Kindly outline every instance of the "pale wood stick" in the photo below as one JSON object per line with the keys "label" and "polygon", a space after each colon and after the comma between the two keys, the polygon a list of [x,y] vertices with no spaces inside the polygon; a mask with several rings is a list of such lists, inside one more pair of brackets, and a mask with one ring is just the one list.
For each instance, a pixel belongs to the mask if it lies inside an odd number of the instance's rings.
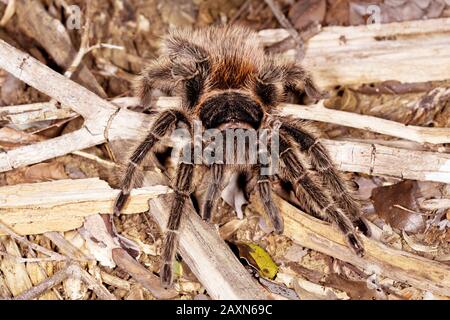
{"label": "pale wood stick", "polygon": [[[31,234],[37,234],[54,231],[68,231],[81,227],[86,216],[98,213],[110,213],[113,202],[119,191],[111,188],[107,183],[96,178],[90,179],[68,180],[8,186],[0,188],[0,221],[7,225],[17,233],[22,235]],[[166,186],[153,186],[134,190],[131,194],[131,200],[123,212],[125,214],[148,211],[147,200],[172,191]],[[0,235],[7,232],[0,226]],[[45,198],[41,195],[45,189]],[[43,252],[49,254],[54,252]],[[52,239],[56,238],[49,235]]]}
{"label": "pale wood stick", "polygon": [[54,104],[50,102],[46,102],[44,103],[39,103],[22,105],[2,107],[0,113],[0,120],[7,121],[13,124],[26,124],[39,121],[52,120],[68,118],[72,117],[77,114],[69,109],[65,108],[55,108]]}
{"label": "pale wood stick", "polygon": [[88,256],[81,251],[64,238],[60,233],[55,231],[53,231],[44,233],[44,236],[50,240],[58,247],[61,252],[72,260],[82,262],[86,262],[90,260],[94,260],[93,256]]}
{"label": "pale wood stick", "polygon": [[108,122],[113,114],[115,113],[117,108],[92,92],[61,75],[41,63],[29,55],[18,50],[0,39],[0,67],[4,69],[26,83],[56,100],[62,104],[67,106],[82,116],[86,119],[85,127],[87,127],[93,135],[103,135]]}
{"label": "pale wood stick", "polygon": [[[47,102],[36,103],[8,106],[3,106],[0,111],[0,120],[6,121],[13,124],[27,124],[39,121],[51,120],[55,120],[74,117],[76,113],[72,111],[69,107],[62,105],[61,108],[56,108],[54,100]],[[126,107],[139,106],[139,99],[134,97],[119,97],[111,100],[112,104],[122,107]]]}
{"label": "pale wood stick", "polygon": [[443,153],[419,151],[395,148],[380,145],[363,143],[327,140],[323,139],[322,142],[329,152],[332,159],[339,170],[343,171],[356,172],[379,176],[390,176],[405,179],[450,183],[450,154]]}
{"label": "pale wood stick", "polygon": [[106,167],[113,168],[117,168],[120,166],[115,163],[111,161],[105,160],[101,158],[90,153],[85,152],[81,151],[75,151],[71,153],[73,154],[96,162]]}
{"label": "pale wood stick", "polygon": [[129,291],[131,287],[131,284],[127,281],[118,277],[112,275],[104,271],[101,271],[101,277],[103,282],[107,284],[126,291]]}
{"label": "pale wood stick", "polygon": [[450,208],[450,199],[427,199],[420,201],[420,207],[427,210],[432,210],[445,209]]}
{"label": "pale wood stick", "polygon": [[33,144],[17,148],[0,154],[0,172],[7,171],[20,167],[41,162],[52,158],[65,155],[69,153],[91,147],[100,144],[105,141],[103,135],[94,135],[85,127],[84,127],[76,131],[52,139],[46,140]]}
{"label": "pale wood stick", "polygon": [[[11,228],[3,222],[2,222],[0,218],[0,234],[3,235],[7,235],[13,239],[14,240],[26,245],[30,248],[46,255],[53,258],[54,260],[59,261],[66,260],[66,257],[48,249],[28,240],[27,238],[22,236],[18,234]],[[21,252],[17,252],[20,253],[16,256],[19,256]]]}
{"label": "pale wood stick", "polygon": [[6,257],[15,261],[18,263],[23,263],[34,264],[42,262],[51,262],[60,261],[56,259],[51,257],[39,258],[25,258],[18,256],[13,255],[3,252],[0,251],[0,256]]}
{"label": "pale wood stick", "polygon": [[[319,86],[328,87],[339,85],[354,85],[392,80],[408,83],[445,80],[450,78],[450,53],[449,49],[450,37],[450,18],[409,21],[372,26],[326,27],[318,34],[309,39],[305,47],[305,57],[301,63],[310,70]],[[262,30],[258,33],[263,44],[272,45],[289,37],[289,32],[283,29]],[[295,50],[291,50],[287,55],[295,56]]]}
{"label": "pale wood stick", "polygon": [[284,104],[280,106],[282,114],[290,115],[304,119],[325,122],[375,132],[400,138],[421,143],[439,144],[450,143],[450,128],[433,128],[414,126],[409,126],[393,121],[383,119],[376,117],[364,115],[348,112],[330,109],[323,106],[323,101],[315,105],[307,106],[303,106],[291,104]]}
{"label": "pale wood stick", "polygon": [[[276,196],[276,203],[283,214],[285,226],[284,234],[302,246],[315,250],[349,263],[365,270],[370,273],[375,273],[391,279],[405,283],[420,289],[444,296],[450,296],[450,266],[403,251],[395,249],[372,239],[361,236],[366,252],[363,258],[356,256],[348,246],[341,232],[335,227],[304,213]],[[254,205],[261,210],[261,205],[255,201]]]}

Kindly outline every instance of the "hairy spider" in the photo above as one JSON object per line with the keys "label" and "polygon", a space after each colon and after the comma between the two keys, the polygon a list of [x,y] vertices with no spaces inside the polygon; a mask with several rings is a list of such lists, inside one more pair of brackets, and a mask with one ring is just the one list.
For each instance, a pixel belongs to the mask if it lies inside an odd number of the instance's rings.
{"label": "hairy spider", "polygon": [[[201,121],[203,129],[248,128],[260,129],[264,128],[273,129],[274,120],[279,122],[279,157],[280,170],[275,177],[261,175],[259,165],[233,166],[217,163],[202,166],[208,170],[209,184],[201,214],[204,219],[209,221],[224,184],[224,170],[244,170],[255,177],[258,192],[267,216],[271,219],[275,232],[283,232],[283,221],[271,197],[271,182],[278,179],[291,185],[296,197],[310,213],[333,223],[342,231],[352,249],[360,256],[365,252],[356,231],[369,232],[360,217],[360,208],[349,192],[345,182],[334,166],[326,150],[310,131],[307,122],[280,115],[275,108],[284,101],[288,92],[299,94],[305,92],[310,98],[319,99],[325,97],[317,88],[308,72],[299,64],[286,61],[280,57],[268,55],[258,43],[256,33],[242,27],[229,26],[225,27],[213,27],[197,30],[173,30],[165,40],[162,55],[145,68],[137,83],[137,93],[143,105],[148,107],[151,97],[151,90],[155,88],[182,97],[182,107],[159,112],[146,137],[132,153],[121,181],[121,191],[115,202],[114,213],[119,215],[135,183],[135,178],[145,156],[153,150],[160,140],[182,124],[192,130],[194,120]],[[161,282],[168,287],[172,282],[172,266],[178,245],[178,231],[183,209],[195,187],[192,177],[198,166],[191,161],[184,161],[179,164],[173,184],[174,196],[170,211],[162,256]]]}

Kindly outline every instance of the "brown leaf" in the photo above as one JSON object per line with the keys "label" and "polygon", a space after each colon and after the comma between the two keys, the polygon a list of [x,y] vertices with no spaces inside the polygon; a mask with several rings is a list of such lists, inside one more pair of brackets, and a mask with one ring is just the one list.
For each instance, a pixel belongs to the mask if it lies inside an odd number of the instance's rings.
{"label": "brown leaf", "polygon": [[437,0],[436,1],[432,1],[426,12],[426,17],[430,19],[433,18],[439,18],[442,14],[446,6],[444,2]]}
{"label": "brown leaf", "polygon": [[31,182],[40,182],[44,181],[57,180],[68,179],[65,169],[63,164],[58,162],[53,162],[51,163],[42,163],[34,165],[25,169],[24,173],[24,177],[26,181]]}
{"label": "brown leaf", "polygon": [[322,23],[325,17],[326,9],[326,0],[304,0],[302,1],[298,1],[293,5],[289,11],[289,17],[293,23],[294,27],[300,30],[305,29],[309,25],[314,22]]}
{"label": "brown leaf", "polygon": [[379,299],[381,294],[374,289],[369,289],[366,282],[362,281],[353,281],[342,277],[336,274],[331,274],[326,277],[325,282],[327,286],[337,289],[341,290],[347,293],[351,299],[358,300],[371,300],[378,297]]}
{"label": "brown leaf", "polygon": [[334,25],[347,26],[349,23],[349,5],[348,0],[328,0],[328,8],[326,13],[325,22],[328,25]]}
{"label": "brown leaf", "polygon": [[44,140],[42,137],[7,127],[0,128],[0,146],[6,149],[12,149],[12,148],[30,144]]}
{"label": "brown leaf", "polygon": [[420,211],[418,203],[416,199],[418,187],[416,182],[408,180],[391,186],[377,188],[373,190],[371,199],[373,201],[376,213],[389,224],[393,227],[407,232],[416,233],[424,231],[425,227],[425,222],[422,215],[418,212]]}

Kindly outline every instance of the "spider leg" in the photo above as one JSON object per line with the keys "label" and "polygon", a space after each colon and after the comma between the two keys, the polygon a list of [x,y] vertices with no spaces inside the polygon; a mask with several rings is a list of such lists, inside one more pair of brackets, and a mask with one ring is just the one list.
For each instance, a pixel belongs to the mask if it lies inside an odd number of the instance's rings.
{"label": "spider leg", "polygon": [[209,169],[211,176],[212,180],[208,187],[207,192],[206,198],[202,208],[202,218],[205,220],[210,221],[212,217],[212,211],[215,207],[216,202],[219,197],[223,182],[224,176],[224,164],[212,164]]}
{"label": "spider leg", "polygon": [[284,226],[283,220],[279,212],[278,208],[275,204],[272,197],[271,183],[267,176],[258,175],[257,182],[257,187],[259,196],[264,209],[266,213],[269,217],[271,221],[275,231],[277,234],[281,234],[283,232]]}
{"label": "spider leg", "polygon": [[138,173],[139,166],[145,157],[152,149],[160,139],[172,130],[178,121],[182,121],[189,124],[187,119],[182,112],[175,110],[168,110],[159,114],[146,137],[133,152],[121,180],[120,185],[121,190],[115,201],[113,211],[115,215],[119,215],[127,200],[132,189]]}
{"label": "spider leg", "polygon": [[319,90],[312,77],[309,72],[304,69],[301,65],[293,63],[294,64],[288,64],[284,66],[285,71],[284,78],[285,85],[288,89],[297,94],[301,94],[304,90],[307,95],[311,98],[318,100],[323,99],[328,97],[328,94]]}
{"label": "spider leg", "polygon": [[350,193],[345,181],[335,167],[328,153],[322,144],[310,133],[302,127],[299,121],[294,122],[290,119],[285,117],[280,119],[282,122],[281,130],[294,139],[299,145],[301,151],[307,153],[311,161],[312,166],[316,170],[323,181],[332,191],[332,196],[342,210],[349,215],[351,220],[358,229],[368,236],[370,232],[367,226],[360,217],[361,213],[361,209]]}
{"label": "spider leg", "polygon": [[320,184],[314,180],[314,177],[309,174],[294,150],[292,144],[280,133],[280,162],[281,168],[280,173],[283,178],[292,183],[294,187],[294,192],[297,198],[305,197],[308,204],[318,214],[324,218],[336,224],[338,228],[342,231],[354,252],[360,256],[365,252],[363,246],[350,219],[335,205],[331,197],[320,188]]}
{"label": "spider leg", "polygon": [[172,72],[173,65],[169,58],[165,57],[161,57],[147,65],[140,75],[136,80],[134,84],[134,89],[136,94],[141,100],[141,104],[146,107],[150,105],[152,89],[158,89],[168,93],[174,89],[176,85],[176,81],[173,77]]}
{"label": "spider leg", "polygon": [[161,283],[166,287],[172,286],[173,278],[173,274],[172,270],[176,252],[178,247],[179,240],[178,231],[180,226],[181,218],[185,204],[193,190],[192,189],[192,179],[194,171],[194,166],[193,162],[188,163],[184,162],[181,162],[177,170],[176,177],[172,187],[175,195],[170,211],[164,243],[162,255],[163,261],[163,265],[160,273],[161,275]]}

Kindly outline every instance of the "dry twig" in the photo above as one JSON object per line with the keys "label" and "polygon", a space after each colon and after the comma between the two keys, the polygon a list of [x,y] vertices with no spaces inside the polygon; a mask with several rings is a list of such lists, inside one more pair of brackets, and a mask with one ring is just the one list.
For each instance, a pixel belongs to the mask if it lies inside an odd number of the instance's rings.
{"label": "dry twig", "polygon": [[15,300],[31,300],[37,298],[50,289],[63,281],[68,278],[75,278],[79,279],[87,285],[89,289],[93,290],[99,299],[106,300],[117,300],[117,298],[113,295],[100,283],[87,272],[75,264],[70,264],[69,266],[51,276],[32,288],[16,297]]}
{"label": "dry twig", "polygon": [[270,8],[280,24],[285,30],[289,32],[289,34],[297,45],[297,57],[298,61],[302,61],[305,55],[303,40],[288,19],[283,13],[277,3],[273,0],[265,0],[266,3]]}

